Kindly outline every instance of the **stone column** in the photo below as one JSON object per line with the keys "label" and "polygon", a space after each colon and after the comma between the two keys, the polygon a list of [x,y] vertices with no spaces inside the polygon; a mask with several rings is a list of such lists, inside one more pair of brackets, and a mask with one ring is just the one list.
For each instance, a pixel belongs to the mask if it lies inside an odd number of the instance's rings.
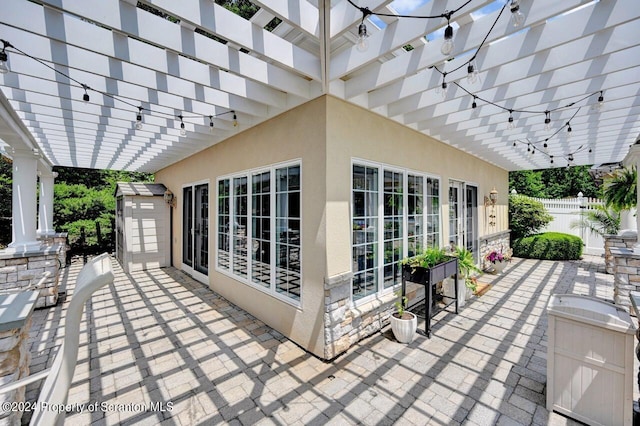
{"label": "stone column", "polygon": [[40,244],[37,240],[37,234],[36,230],[37,222],[37,162],[38,156],[33,150],[21,150],[15,149],[12,154],[13,165],[12,204],[12,241],[9,246],[10,249],[19,250],[27,250],[39,247]]}
{"label": "stone column", "polygon": [[55,172],[38,172],[40,184],[39,212],[38,219],[38,228],[37,233],[40,235],[46,235],[55,234],[55,231],[53,227],[53,214],[54,192],[54,180],[59,175]]}
{"label": "stone column", "polygon": [[[629,151],[623,161],[623,165],[628,167],[635,166],[636,170],[640,170],[640,138],[638,138],[634,144],[630,147]],[[633,250],[637,253],[640,253],[640,237],[635,245]],[[640,215],[636,214],[636,229],[640,231]],[[640,190],[637,190],[637,206],[640,206]],[[640,186],[640,174],[638,174],[638,178],[637,187]],[[640,232],[638,232],[639,238],[640,236]]]}

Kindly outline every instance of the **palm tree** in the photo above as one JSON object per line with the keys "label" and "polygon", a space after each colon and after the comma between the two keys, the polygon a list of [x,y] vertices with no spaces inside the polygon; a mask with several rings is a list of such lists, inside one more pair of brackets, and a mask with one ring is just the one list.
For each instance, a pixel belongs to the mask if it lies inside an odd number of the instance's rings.
{"label": "palm tree", "polygon": [[573,229],[587,229],[593,234],[604,236],[605,235],[615,235],[620,231],[621,221],[620,212],[600,204],[594,204],[592,209],[587,210],[585,214],[578,220],[571,221],[570,227]]}

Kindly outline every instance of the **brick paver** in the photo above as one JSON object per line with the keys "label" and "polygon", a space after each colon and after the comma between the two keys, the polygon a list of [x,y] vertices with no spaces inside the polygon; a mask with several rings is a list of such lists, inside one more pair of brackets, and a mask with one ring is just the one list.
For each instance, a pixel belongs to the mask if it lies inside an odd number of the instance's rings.
{"label": "brick paver", "polygon": [[[183,425],[206,424],[311,425],[342,424],[465,425],[575,424],[572,420],[545,410],[547,325],[546,304],[551,293],[580,293],[611,299],[613,277],[603,273],[602,258],[590,257],[581,262],[560,262],[514,259],[502,275],[482,277],[481,281],[493,283],[487,294],[468,303],[459,314],[441,313],[434,319],[432,339],[419,336],[409,346],[395,342],[388,328],[365,339],[331,362],[322,362],[258,320],[176,269],[168,268],[125,275],[114,260],[117,275],[114,285],[99,291],[88,304],[81,332],[79,359],[69,397],[73,410],[67,414],[66,425],[144,424]],[[50,365],[63,337],[65,304],[35,312],[31,337],[32,373]],[[76,262],[64,271],[72,298],[74,279],[82,265]],[[39,384],[28,387],[27,400],[36,399]]]}

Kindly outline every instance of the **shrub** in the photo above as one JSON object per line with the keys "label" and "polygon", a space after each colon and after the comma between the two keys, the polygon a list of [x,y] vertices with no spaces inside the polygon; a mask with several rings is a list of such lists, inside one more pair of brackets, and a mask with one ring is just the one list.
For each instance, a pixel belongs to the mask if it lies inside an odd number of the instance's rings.
{"label": "shrub", "polygon": [[582,253],[583,243],[579,237],[573,235],[555,232],[547,232],[516,239],[512,242],[513,254],[517,257],[548,260],[575,260],[579,259]]}
{"label": "shrub", "polygon": [[512,239],[522,238],[529,235],[534,234],[543,228],[554,219],[548,213],[542,203],[538,201],[522,195],[511,195],[509,198],[509,226],[511,230],[511,235]]}

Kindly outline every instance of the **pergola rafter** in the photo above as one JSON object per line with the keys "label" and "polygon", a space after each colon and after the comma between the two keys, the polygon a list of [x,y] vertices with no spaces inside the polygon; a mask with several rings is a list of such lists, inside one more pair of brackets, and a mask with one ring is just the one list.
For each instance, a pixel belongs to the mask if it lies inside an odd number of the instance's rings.
{"label": "pergola rafter", "polygon": [[[526,16],[524,28],[514,28],[504,0],[425,1],[414,10],[401,10],[402,15],[438,15],[462,7],[451,16],[455,46],[448,58],[440,52],[441,37],[436,34],[448,24],[445,18],[421,19],[399,17],[390,0],[358,0],[353,3],[390,16],[366,17],[369,47],[364,53],[356,50],[357,28],[363,13],[346,0],[313,2],[306,0],[258,0],[259,11],[248,21],[209,0],[167,0],[131,1],[16,0],[6,3],[0,23],[0,37],[59,72],[7,47],[11,72],[0,78],[2,93],[50,164],[155,171],[325,93],[361,106],[509,170],[549,167],[549,157],[527,154],[525,141],[542,142],[571,118],[573,137],[569,141],[560,133],[550,139],[549,155],[567,156],[581,146],[590,146],[574,155],[574,164],[610,163],[620,161],[640,131],[639,103],[640,85],[640,11],[633,0],[534,0],[521,0],[520,5]],[[476,59],[482,83],[467,84],[466,63],[487,38]],[[554,131],[544,130],[544,115],[517,113],[521,110],[545,111],[558,108],[551,116]],[[594,113],[589,109],[603,90],[607,109]],[[435,68],[446,73],[449,91],[444,99],[436,92],[444,78]],[[499,108],[515,109],[515,130],[506,129],[507,112]],[[138,106],[142,107],[142,129],[134,129]],[[89,86],[90,103],[81,102],[84,90],[77,82]],[[10,145],[10,122],[1,133]],[[264,28],[276,18],[282,21],[271,31]],[[183,116],[187,137],[181,135],[179,115]],[[471,107],[474,95],[479,96],[475,112]],[[593,98],[575,101],[595,92]]]}

